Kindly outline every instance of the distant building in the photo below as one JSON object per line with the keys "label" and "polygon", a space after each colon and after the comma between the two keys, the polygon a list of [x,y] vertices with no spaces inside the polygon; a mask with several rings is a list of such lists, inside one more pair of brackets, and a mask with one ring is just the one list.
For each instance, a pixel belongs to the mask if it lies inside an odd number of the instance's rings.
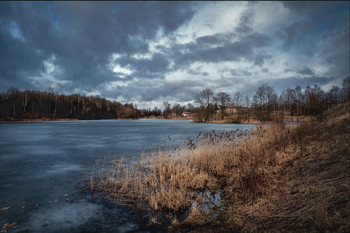
{"label": "distant building", "polygon": [[191,113],[187,112],[183,112],[182,115],[184,117],[190,117],[191,115]]}

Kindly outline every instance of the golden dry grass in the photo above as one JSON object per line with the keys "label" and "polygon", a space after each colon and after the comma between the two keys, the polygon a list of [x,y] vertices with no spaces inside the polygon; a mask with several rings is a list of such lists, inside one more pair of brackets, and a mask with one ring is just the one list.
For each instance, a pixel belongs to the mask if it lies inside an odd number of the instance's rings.
{"label": "golden dry grass", "polygon": [[[245,231],[249,232],[262,231],[329,231],[346,232],[350,230],[349,217],[350,175],[349,148],[350,122],[349,103],[344,106],[328,113],[328,119],[323,122],[310,122],[299,125],[282,125],[278,124],[260,125],[250,132],[212,132],[200,135],[194,140],[188,141],[187,146],[173,153],[160,151],[150,154],[141,154],[139,161],[112,161],[112,166],[100,174],[90,179],[91,188],[105,192],[114,200],[122,204],[131,204],[143,209],[149,209],[155,211],[168,211],[177,213],[190,208],[190,213],[184,221],[179,223],[177,219],[173,219],[172,230],[177,230],[186,225],[205,225],[202,231],[211,232],[210,223],[219,231]],[[192,202],[203,203],[200,193],[207,190],[218,191],[224,196],[221,205],[208,212],[194,206]],[[157,222],[157,218],[150,221]]]}

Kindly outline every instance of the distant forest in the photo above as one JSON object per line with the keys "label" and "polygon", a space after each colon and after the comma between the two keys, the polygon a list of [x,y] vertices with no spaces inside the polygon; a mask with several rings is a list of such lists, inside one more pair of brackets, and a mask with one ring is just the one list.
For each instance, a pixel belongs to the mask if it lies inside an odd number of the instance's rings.
{"label": "distant forest", "polygon": [[36,119],[60,119],[64,118],[71,119],[135,119],[140,117],[140,111],[131,103],[123,104],[119,102],[107,100],[98,96],[90,96],[88,97],[77,94],[69,95],[62,95],[58,94],[51,88],[44,92],[27,90],[23,91],[19,91],[18,88],[11,88],[5,93],[0,93],[0,119],[7,120]]}
{"label": "distant forest", "polygon": [[78,94],[66,95],[58,94],[51,88],[44,92],[28,90],[21,91],[17,88],[11,88],[6,92],[0,94],[0,120],[12,120],[35,119],[49,120],[60,119],[80,119],[84,120],[97,119],[136,119],[144,117],[158,117],[171,118],[181,116],[184,111],[191,116],[195,121],[202,122],[217,120],[230,119],[230,121],[239,123],[244,122],[250,119],[255,119],[259,121],[266,121],[273,120],[280,113],[296,116],[307,115],[322,119],[324,110],[340,103],[345,102],[350,100],[350,77],[343,79],[342,87],[334,86],[326,92],[316,85],[312,87],[308,86],[302,91],[300,86],[284,89],[279,96],[274,92],[273,88],[267,85],[263,85],[258,88],[252,98],[248,96],[243,97],[239,92],[235,93],[232,99],[227,93],[221,92],[216,94],[210,88],[204,89],[195,96],[195,102],[199,104],[199,107],[194,107],[191,103],[184,107],[176,103],[172,105],[166,101],[163,102],[164,110],[162,111],[156,107],[152,110],[148,109],[138,109],[136,105],[129,103],[123,104],[119,102],[107,100],[98,96],[83,96]]}

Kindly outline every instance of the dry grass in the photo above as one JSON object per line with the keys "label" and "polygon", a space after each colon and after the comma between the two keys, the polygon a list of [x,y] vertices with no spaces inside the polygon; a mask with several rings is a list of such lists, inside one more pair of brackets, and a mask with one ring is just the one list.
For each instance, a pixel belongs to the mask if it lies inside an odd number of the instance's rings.
{"label": "dry grass", "polygon": [[[142,154],[138,161],[113,161],[111,168],[103,169],[99,175],[90,179],[91,187],[99,191],[107,192],[109,196],[120,203],[135,205],[139,208],[157,211],[168,211],[176,213],[190,208],[190,215],[180,224],[176,218],[172,230],[182,225],[206,225],[210,223],[216,225],[226,225],[230,227],[219,230],[224,231],[232,229],[251,232],[275,229],[279,231],[332,231],[345,232],[350,230],[349,219],[350,206],[349,202],[350,188],[349,136],[350,130],[349,103],[337,110],[340,114],[328,113],[328,119],[324,122],[311,122],[300,125],[284,125],[274,124],[258,126],[250,132],[212,132],[197,136],[195,140],[188,141],[186,146],[174,153],[160,151],[150,154]],[[224,199],[219,207],[207,212],[193,206],[194,201],[201,203],[209,200],[203,200],[203,195],[197,195],[207,190],[221,192]],[[204,230],[210,232],[210,227]],[[156,222],[155,218],[150,222]]]}
{"label": "dry grass", "polygon": [[[350,228],[350,171],[349,141],[350,137],[350,122],[349,111],[344,111],[344,106],[338,114],[328,113],[329,118],[324,122],[311,122],[295,128],[288,133],[288,141],[284,148],[280,147],[274,154],[276,163],[273,167],[276,173],[270,175],[275,184],[270,190],[269,195],[264,195],[248,203],[231,205],[236,212],[240,213],[239,220],[243,220],[242,225],[243,231],[268,231],[272,229],[279,231],[304,231],[339,232],[349,232]],[[228,220],[234,223],[235,218]]]}

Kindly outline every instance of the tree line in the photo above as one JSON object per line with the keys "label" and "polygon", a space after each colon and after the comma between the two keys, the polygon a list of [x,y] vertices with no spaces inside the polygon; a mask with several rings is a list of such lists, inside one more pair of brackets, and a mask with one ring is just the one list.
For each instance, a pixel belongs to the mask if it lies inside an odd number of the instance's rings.
{"label": "tree line", "polygon": [[[253,97],[246,96],[244,97],[237,91],[232,98],[225,92],[214,93],[214,91],[208,88],[204,89],[196,95],[195,102],[199,104],[199,107],[195,109],[195,120],[203,122],[215,119],[219,119],[223,120],[226,115],[231,115],[231,120],[238,123],[250,119],[255,119],[259,121],[266,121],[279,119],[283,119],[284,114],[295,116],[315,116],[318,120],[322,120],[324,111],[342,102],[350,101],[350,77],[343,79],[342,88],[334,85],[330,90],[326,92],[320,87],[316,85],[312,86],[307,86],[303,91],[299,85],[294,88],[287,88],[283,90],[279,96],[277,95],[272,87],[266,84],[257,88]],[[230,106],[232,111],[227,111]]]}
{"label": "tree line", "polygon": [[326,92],[316,85],[312,86],[307,86],[304,90],[299,86],[284,89],[279,96],[277,95],[272,87],[266,84],[258,87],[253,96],[243,96],[240,92],[236,92],[232,97],[223,91],[216,94],[209,88],[204,89],[195,96],[194,101],[200,106],[196,107],[190,103],[186,105],[181,105],[177,103],[171,104],[167,101],[163,102],[163,111],[157,107],[153,109],[138,109],[136,105],[129,103],[123,104],[119,102],[107,100],[98,96],[86,96],[77,94],[67,95],[58,94],[51,88],[42,92],[29,90],[21,91],[17,88],[10,88],[6,92],[0,93],[0,120],[43,119],[58,119],[62,118],[71,119],[137,119],[143,117],[154,117],[171,118],[181,116],[183,112],[189,112],[194,120],[198,122],[206,122],[214,120],[223,120],[228,118],[232,122],[240,123],[251,119],[255,119],[259,121],[266,121],[280,119],[286,114],[293,116],[313,116],[322,121],[323,113],[325,110],[343,102],[350,101],[350,77],[343,79],[342,87],[334,86]]}
{"label": "tree line", "polygon": [[140,110],[138,110],[136,106],[131,103],[123,104],[119,102],[107,100],[98,96],[85,96],[77,94],[67,95],[58,94],[51,88],[43,92],[30,90],[20,91],[16,88],[12,87],[6,92],[0,94],[0,119],[5,120],[38,119],[58,119],[62,118],[73,119],[123,119],[128,118],[135,119],[140,117]]}
{"label": "tree line", "polygon": [[136,105],[131,103],[122,104],[121,102],[107,100],[98,96],[87,96],[76,94],[68,95],[58,94],[54,89],[50,88],[45,91],[36,91],[30,90],[20,91],[18,88],[12,87],[5,92],[0,93],[0,120],[4,120],[43,119],[47,120],[62,119],[78,119],[82,120],[101,119],[136,119],[144,117],[161,117],[170,118],[171,116],[166,114],[176,113],[180,117],[182,112],[188,109],[178,104],[174,104],[170,111],[170,104],[168,104],[167,110],[163,111],[157,107],[153,109],[138,109]]}

